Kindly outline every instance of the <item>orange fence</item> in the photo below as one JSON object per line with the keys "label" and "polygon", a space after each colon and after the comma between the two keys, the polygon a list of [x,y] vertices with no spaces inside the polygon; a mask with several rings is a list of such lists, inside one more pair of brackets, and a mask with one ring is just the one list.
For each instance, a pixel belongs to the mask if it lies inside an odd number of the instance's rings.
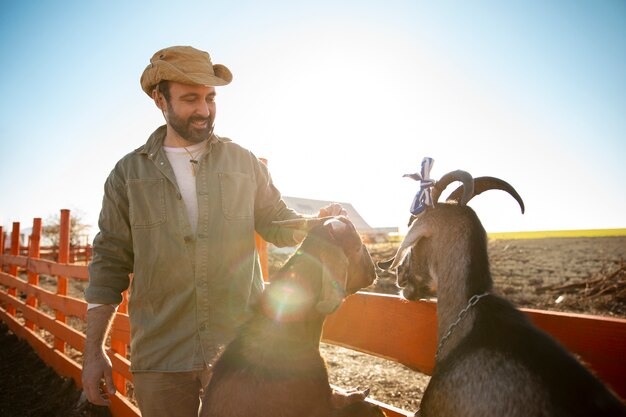
{"label": "orange fence", "polygon": [[[69,256],[69,263],[82,263],[87,264],[91,259],[92,253],[92,249],[91,245],[79,246],[71,245],[69,251],[68,258]],[[59,254],[59,246],[54,246],[40,246],[40,259],[58,260]],[[29,256],[29,252],[30,244],[28,246],[19,246],[19,255]],[[8,251],[11,249],[7,249],[4,251]],[[7,252],[0,252],[1,254]]]}
{"label": "orange fence", "polygon": [[[38,353],[40,357],[61,375],[71,377],[81,387],[81,367],[79,363],[85,340],[83,329],[86,316],[86,302],[68,294],[68,280],[88,280],[87,266],[69,263],[69,211],[63,210],[58,258],[56,262],[40,258],[41,219],[35,219],[27,255],[19,253],[19,223],[14,223],[11,235],[11,248],[6,255],[0,238],[0,317],[18,337],[25,339]],[[427,374],[432,372],[437,341],[436,302],[406,302],[395,296],[360,293],[347,298],[339,310],[327,318],[323,334],[324,341],[392,360]],[[584,361],[597,375],[614,389],[622,398],[626,398],[626,320],[604,317],[533,310],[524,310],[538,326],[550,333]],[[118,391],[112,401],[111,410],[114,417],[139,417],[138,409],[125,397],[127,382],[132,383],[127,349],[130,339],[129,321],[124,303],[119,308],[113,323],[108,353],[113,364],[115,384]],[[412,416],[410,412],[379,403],[390,416]],[[40,283],[40,276],[45,277],[46,286]],[[56,291],[50,288],[50,281],[55,283]],[[70,325],[67,318],[73,318]]]}

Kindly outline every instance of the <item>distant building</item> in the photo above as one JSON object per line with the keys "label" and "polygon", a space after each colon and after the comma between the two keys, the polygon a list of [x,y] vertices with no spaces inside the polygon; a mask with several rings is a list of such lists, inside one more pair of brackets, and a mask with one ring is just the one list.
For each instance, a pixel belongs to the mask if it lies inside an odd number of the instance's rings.
{"label": "distant building", "polygon": [[289,207],[301,214],[317,215],[320,209],[332,203],[339,203],[347,212],[347,216],[352,222],[359,233],[364,234],[371,232],[374,230],[363,218],[350,203],[332,201],[318,200],[295,197],[283,196],[283,199],[287,205]]}
{"label": "distant building", "polygon": [[366,240],[378,242],[387,240],[390,234],[397,233],[399,228],[388,227],[382,228],[375,228],[371,227],[350,203],[333,201],[317,200],[297,197],[283,196],[286,205],[301,214],[317,215],[319,209],[333,203],[339,203],[347,212],[347,217],[351,220],[359,234]]}

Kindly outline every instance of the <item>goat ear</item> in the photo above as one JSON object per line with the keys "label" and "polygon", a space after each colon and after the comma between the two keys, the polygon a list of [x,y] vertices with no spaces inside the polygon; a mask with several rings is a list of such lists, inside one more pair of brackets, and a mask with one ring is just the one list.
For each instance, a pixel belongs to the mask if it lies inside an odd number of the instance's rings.
{"label": "goat ear", "polygon": [[347,218],[343,216],[338,216],[325,221],[324,225],[335,242],[343,249],[345,254],[355,253],[355,252],[359,251],[362,246],[362,241],[356,229],[351,221]]}
{"label": "goat ear", "polygon": [[330,314],[336,310],[341,304],[346,295],[346,290],[348,271],[348,262],[346,256],[334,256],[324,251],[320,256],[322,271],[320,294],[316,306],[317,311],[325,315]]}
{"label": "goat ear", "polygon": [[413,222],[414,222],[417,217],[418,216],[412,215],[411,215],[407,224],[407,226],[409,226],[410,227]]}
{"label": "goat ear", "polygon": [[423,237],[429,237],[431,234],[430,228],[422,221],[416,220],[412,224],[404,239],[401,243],[391,264],[387,269],[395,269],[400,265],[408,253],[409,249],[415,245]]}

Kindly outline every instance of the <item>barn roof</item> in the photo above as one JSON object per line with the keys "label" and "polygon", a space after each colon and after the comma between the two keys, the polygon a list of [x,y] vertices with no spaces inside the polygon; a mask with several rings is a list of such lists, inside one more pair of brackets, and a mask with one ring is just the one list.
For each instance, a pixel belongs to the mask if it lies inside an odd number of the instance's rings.
{"label": "barn roof", "polygon": [[319,200],[286,196],[282,197],[286,205],[299,213],[304,214],[317,215],[319,209],[333,203],[339,203],[347,212],[348,217],[352,222],[359,233],[372,233],[374,230],[363,218],[350,203],[343,202]]}

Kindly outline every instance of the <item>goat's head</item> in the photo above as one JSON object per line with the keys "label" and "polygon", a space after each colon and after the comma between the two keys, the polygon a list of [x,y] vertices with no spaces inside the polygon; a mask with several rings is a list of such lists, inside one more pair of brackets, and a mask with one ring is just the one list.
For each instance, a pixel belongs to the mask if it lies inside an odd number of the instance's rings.
{"label": "goat's head", "polygon": [[[283,267],[270,287],[282,292],[281,286],[296,282],[298,286],[306,286],[301,304],[314,306],[314,311],[323,315],[329,314],[336,310],[346,296],[372,284],[376,277],[374,264],[353,224],[344,216],[321,218],[309,218],[274,222],[276,226],[293,228],[308,231],[307,236],[296,252]],[[286,292],[295,291],[287,286]],[[280,280],[281,284],[276,285]]]}
{"label": "goat's head", "polygon": [[[463,274],[472,266],[477,273],[477,278],[468,284],[470,292],[486,291],[490,288],[483,288],[491,285],[489,276],[487,254],[486,235],[481,223],[473,210],[466,205],[473,197],[485,191],[493,189],[503,190],[515,198],[524,213],[524,203],[514,188],[505,181],[492,177],[479,177],[474,179],[465,171],[455,171],[445,175],[435,183],[432,192],[432,205],[427,207],[420,213],[411,217],[407,234],[394,257],[377,265],[384,269],[397,269],[397,282],[404,298],[412,300],[435,295],[439,284],[440,276],[456,275]],[[462,185],[452,192],[444,204],[437,201],[445,188],[454,181],[461,181]]]}

